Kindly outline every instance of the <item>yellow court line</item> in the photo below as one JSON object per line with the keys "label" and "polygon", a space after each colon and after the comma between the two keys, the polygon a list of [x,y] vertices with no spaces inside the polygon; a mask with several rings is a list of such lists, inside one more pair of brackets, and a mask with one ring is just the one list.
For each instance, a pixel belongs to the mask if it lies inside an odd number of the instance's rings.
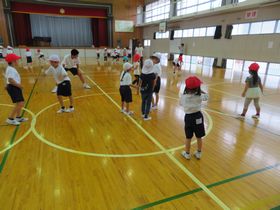
{"label": "yellow court line", "polygon": [[[19,139],[3,149],[3,150],[0,151],[0,154],[2,154],[16,146],[18,144],[26,138],[32,131],[32,126],[30,126],[30,127]],[[32,122],[34,120],[35,116],[35,114],[31,111],[25,108],[23,108],[23,110],[30,114],[32,118]],[[14,107],[14,105],[6,104],[0,104],[0,106],[13,107]]]}
{"label": "yellow court line", "polygon": [[[39,140],[48,145],[51,147],[58,149],[62,151],[69,152],[74,154],[81,155],[97,157],[102,157],[121,158],[142,157],[157,155],[160,155],[169,152],[175,152],[176,150],[183,149],[184,145],[179,146],[174,148],[164,150],[153,152],[142,153],[132,154],[103,154],[99,153],[87,152],[76,150],[61,146],[51,142],[43,137],[37,130],[36,128],[37,118],[44,112],[50,108],[59,104],[59,102],[56,102],[46,107],[41,110],[35,115],[34,119],[31,124],[33,133]],[[213,127],[213,121],[210,115],[206,112],[204,112],[208,119],[208,128],[206,132],[206,136],[210,133]],[[97,93],[93,94],[85,95],[74,97],[74,99],[84,98],[86,97],[104,95],[104,93]],[[117,92],[112,92],[110,93],[106,93],[109,94],[117,94]],[[191,144],[196,144],[196,140],[191,142],[193,143]],[[70,99],[66,99],[63,101],[67,101]]]}
{"label": "yellow court line", "polygon": [[[169,158],[171,160],[183,171],[200,187],[207,193],[209,197],[210,197],[222,208],[228,210],[230,210],[230,208],[224,203],[211,191],[197,178],[179,161],[170,153],[169,152],[165,152],[165,153]],[[158,140],[157,140],[140,125],[135,119],[130,116],[127,117],[145,134],[156,146],[158,146],[162,151],[166,151],[166,149],[162,146]],[[118,103],[111,98],[103,89],[88,76],[86,76],[88,79],[90,81],[111,101],[114,105],[120,109],[122,109],[121,108]]]}

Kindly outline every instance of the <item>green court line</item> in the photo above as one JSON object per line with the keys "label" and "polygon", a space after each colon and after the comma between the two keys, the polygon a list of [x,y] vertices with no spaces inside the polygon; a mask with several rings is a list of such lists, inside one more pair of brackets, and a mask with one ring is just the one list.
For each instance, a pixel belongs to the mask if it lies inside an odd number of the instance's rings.
{"label": "green court line", "polygon": [[272,210],[280,210],[280,206],[278,206],[271,209]]}
{"label": "green court line", "polygon": [[[277,167],[280,166],[280,163],[277,163],[277,164],[269,166],[256,170],[246,173],[233,177],[223,180],[207,185],[205,186],[208,188],[210,188],[218,186],[231,182],[244,178],[249,176],[263,172]],[[141,210],[145,209],[168,202],[179,199],[186,196],[202,191],[202,188],[196,188],[196,189],[178,194],[170,197],[166,198],[153,202],[143,205],[139,207],[134,208],[131,210]]]}
{"label": "green court line", "polygon": [[[34,92],[35,87],[37,83],[41,73],[41,71],[40,71],[38,76],[37,77],[30,93],[27,101],[24,108],[27,108],[29,104],[31,98]],[[6,151],[0,165],[0,175],[2,172],[4,167],[7,160],[8,156],[10,152],[10,149]],[[17,125],[10,140],[10,146],[15,140],[15,139],[20,127],[20,124],[18,127]],[[24,116],[25,112],[25,110],[22,111],[22,116]]]}

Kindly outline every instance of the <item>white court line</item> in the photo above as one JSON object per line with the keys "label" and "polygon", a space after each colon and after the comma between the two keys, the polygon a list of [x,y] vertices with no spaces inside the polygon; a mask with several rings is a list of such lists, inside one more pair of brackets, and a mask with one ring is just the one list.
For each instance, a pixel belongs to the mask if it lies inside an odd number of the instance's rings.
{"label": "white court line", "polygon": [[[191,178],[193,182],[195,182],[198,186],[204,190],[206,194],[210,197],[222,208],[228,210],[230,210],[230,208],[223,202],[211,191],[197,178],[179,161],[170,153],[169,152],[165,152],[165,153],[169,158],[171,160],[186,174]],[[135,119],[130,116],[127,117],[146,135],[160,150],[165,151],[166,151],[166,148],[157,140],[140,125]],[[87,75],[88,80],[90,81],[104,94],[114,105],[120,109],[122,109],[121,108],[117,102],[113,99],[96,83]]]}

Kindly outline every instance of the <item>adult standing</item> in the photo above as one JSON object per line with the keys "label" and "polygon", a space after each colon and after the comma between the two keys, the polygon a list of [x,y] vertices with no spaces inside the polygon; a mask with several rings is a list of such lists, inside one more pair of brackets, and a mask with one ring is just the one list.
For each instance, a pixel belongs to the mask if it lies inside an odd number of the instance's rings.
{"label": "adult standing", "polygon": [[156,53],[151,56],[154,66],[153,67],[153,71],[156,76],[156,83],[153,91],[155,95],[155,98],[152,98],[152,107],[153,109],[157,109],[159,100],[159,94],[161,86],[161,80],[162,70],[160,62],[161,58],[161,54],[160,53]]}
{"label": "adult standing", "polygon": [[185,54],[185,47],[184,43],[180,43],[182,44],[177,48],[179,48],[180,54],[181,56]]}
{"label": "adult standing", "polygon": [[155,81],[156,77],[153,71],[153,62],[151,59],[147,59],[144,63],[144,64],[141,75],[140,76],[140,83],[139,83],[142,99],[142,117],[143,117],[145,121],[150,120],[151,120],[151,117],[149,115],[150,112],[152,99],[154,86],[155,86]]}
{"label": "adult standing", "polygon": [[143,52],[144,48],[143,48],[141,43],[139,43],[137,47],[135,49],[135,54],[139,54],[141,56],[140,61],[140,66],[142,70],[143,67]]}

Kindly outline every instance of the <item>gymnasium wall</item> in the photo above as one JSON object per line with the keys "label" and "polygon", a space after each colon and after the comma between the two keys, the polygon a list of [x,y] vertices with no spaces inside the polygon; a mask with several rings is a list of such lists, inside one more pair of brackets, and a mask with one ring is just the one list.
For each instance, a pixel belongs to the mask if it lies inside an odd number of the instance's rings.
{"label": "gymnasium wall", "polygon": [[[223,37],[219,40],[214,40],[213,37],[205,37],[183,38],[182,41],[186,46],[186,50],[187,54],[223,58],[229,58],[251,60],[273,62],[279,62],[280,56],[280,34],[251,35],[233,36],[232,39],[224,39],[225,30],[227,24],[231,24],[269,20],[280,19],[280,5],[270,7],[258,8],[258,16],[256,19],[250,20],[245,19],[245,11],[236,12],[232,13],[228,13],[207,17],[196,19],[175,22],[167,24],[168,28],[184,29],[189,28],[196,28],[200,27],[222,25],[223,29]],[[170,52],[170,42],[175,42],[180,43],[180,40],[159,39],[154,41],[153,34],[159,30],[158,24],[153,26],[148,26],[143,28],[143,39],[151,39],[151,46],[145,48],[145,56],[150,56],[154,51],[165,52]],[[273,46],[270,50],[267,43],[273,40]]]}
{"label": "gymnasium wall", "polygon": [[2,38],[5,46],[8,45],[9,41],[7,28],[6,23],[5,17],[4,14],[3,4],[3,0],[0,0],[0,26],[1,24],[0,31],[0,35]]}

